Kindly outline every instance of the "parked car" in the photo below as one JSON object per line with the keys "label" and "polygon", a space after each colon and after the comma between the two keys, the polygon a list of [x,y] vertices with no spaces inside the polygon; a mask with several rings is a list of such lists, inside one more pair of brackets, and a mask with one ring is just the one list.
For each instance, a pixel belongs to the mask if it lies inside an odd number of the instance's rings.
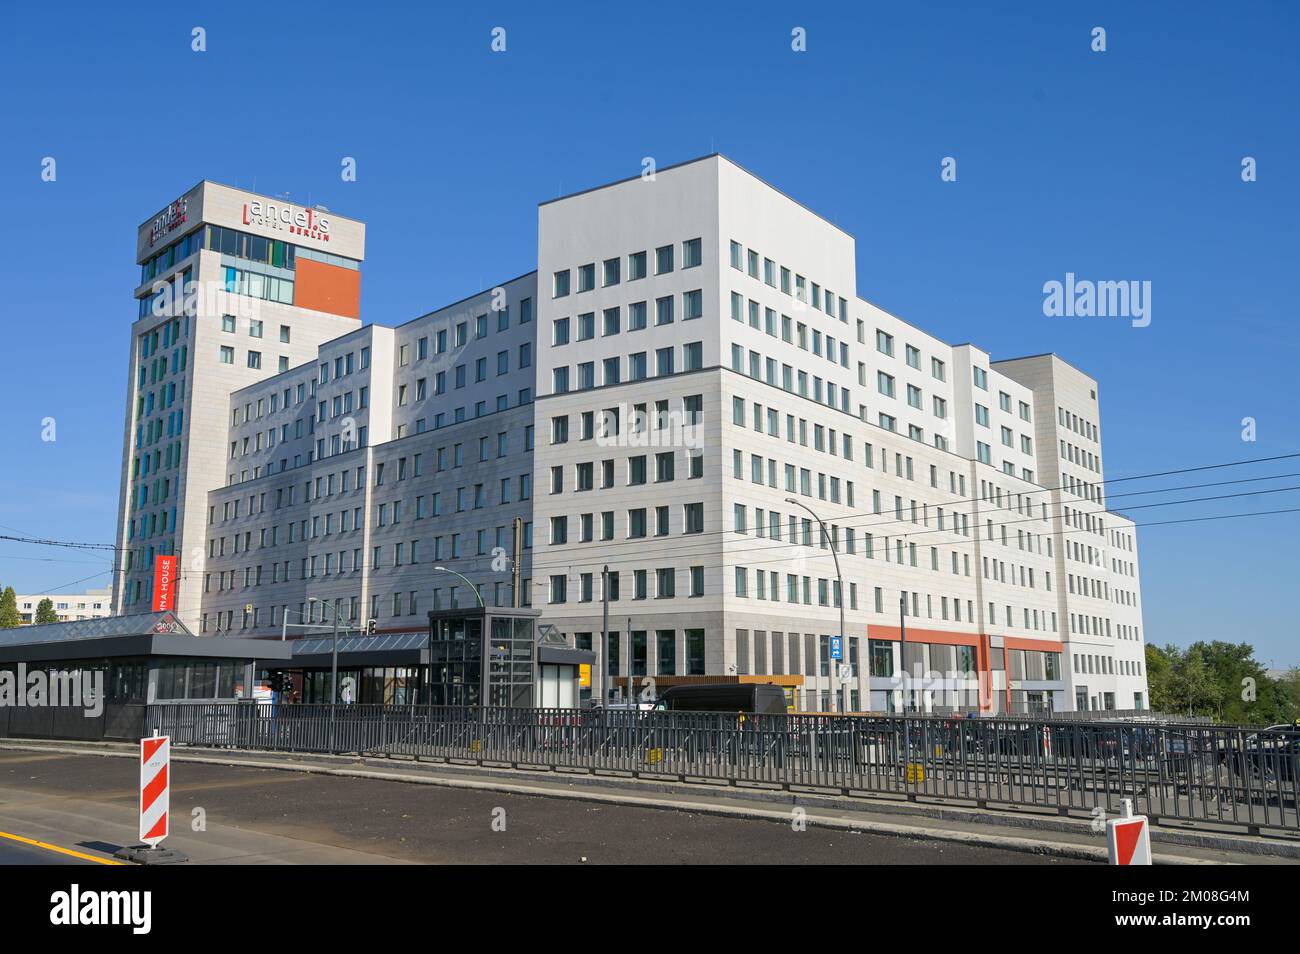
{"label": "parked car", "polygon": [[1275,725],[1261,733],[1251,734],[1243,742],[1240,758],[1232,760],[1238,771],[1247,770],[1250,776],[1270,784],[1282,784],[1293,787],[1300,775],[1300,733],[1295,725]]}
{"label": "parked car", "polygon": [[789,712],[783,687],[767,684],[745,683],[722,683],[724,684],[681,685],[667,688],[654,705],[655,711],[721,712],[755,714],[783,715]]}
{"label": "parked car", "polygon": [[619,699],[610,701],[603,705],[599,702],[594,702],[592,709],[603,709],[607,711],[653,711],[656,707],[655,703],[646,701],[638,700],[631,702]]}

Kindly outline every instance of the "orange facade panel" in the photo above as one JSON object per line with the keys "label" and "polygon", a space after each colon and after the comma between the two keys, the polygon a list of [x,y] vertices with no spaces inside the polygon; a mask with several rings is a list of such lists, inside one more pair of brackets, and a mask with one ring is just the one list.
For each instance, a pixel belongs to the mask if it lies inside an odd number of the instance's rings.
{"label": "orange facade panel", "polygon": [[1059,653],[1063,653],[1063,645],[1060,641],[1020,637],[1006,636],[1004,640],[1004,647],[1009,650],[1014,649]]}
{"label": "orange facade panel", "polygon": [[296,272],[294,302],[296,306],[352,318],[359,318],[360,271],[298,257],[295,264]]}
{"label": "orange facade panel", "polygon": [[[978,646],[981,637],[976,634],[960,633],[938,630],[916,628],[908,626],[906,635],[909,642],[920,642],[945,645]],[[870,639],[898,641],[900,637],[900,628],[895,626],[868,624],[868,635]]]}

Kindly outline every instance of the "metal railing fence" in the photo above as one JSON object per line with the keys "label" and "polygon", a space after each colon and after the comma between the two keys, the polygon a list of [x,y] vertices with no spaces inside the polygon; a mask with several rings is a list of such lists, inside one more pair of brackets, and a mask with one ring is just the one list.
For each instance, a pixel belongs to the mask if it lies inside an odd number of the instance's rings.
{"label": "metal railing fence", "polygon": [[1300,834],[1300,729],[1273,730],[1189,723],[1095,722],[1019,717],[970,719],[927,716],[745,715],[728,713],[362,705],[276,705],[245,703],[170,703],[149,706],[145,727],[169,736],[177,744],[315,754],[336,753],[411,757],[473,764],[526,766],[904,797],[1029,807],[1069,814],[1117,813],[1123,798],[1133,799],[1134,811],[1163,819]]}

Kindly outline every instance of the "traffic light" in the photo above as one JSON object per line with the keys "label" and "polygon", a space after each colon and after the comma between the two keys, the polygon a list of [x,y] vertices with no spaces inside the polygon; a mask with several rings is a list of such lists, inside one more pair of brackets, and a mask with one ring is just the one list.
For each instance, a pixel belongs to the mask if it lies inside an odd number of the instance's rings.
{"label": "traffic light", "polygon": [[367,620],[366,631],[366,635],[374,635],[376,631],[376,621],[373,617]]}

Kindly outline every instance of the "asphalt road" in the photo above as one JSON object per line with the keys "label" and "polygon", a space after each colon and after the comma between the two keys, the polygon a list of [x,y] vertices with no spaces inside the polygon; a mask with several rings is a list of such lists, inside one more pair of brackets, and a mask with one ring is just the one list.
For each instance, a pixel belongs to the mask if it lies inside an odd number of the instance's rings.
{"label": "asphalt road", "polygon": [[[463,863],[660,864],[961,864],[1006,865],[1083,863],[1013,851],[818,828],[796,831],[786,823],[546,797],[175,761],[172,768],[172,845],[198,859],[223,838],[232,846],[225,862],[271,861]],[[131,837],[136,801],[137,768],[133,759],[0,751],[0,830],[109,856],[115,844]],[[53,863],[10,843],[0,845],[0,864]],[[192,831],[195,809],[200,809],[207,831]],[[249,841],[262,845],[255,857]]]}
{"label": "asphalt road", "polygon": [[0,866],[17,865],[95,865],[94,861],[70,856],[42,847],[30,845],[0,837]]}

